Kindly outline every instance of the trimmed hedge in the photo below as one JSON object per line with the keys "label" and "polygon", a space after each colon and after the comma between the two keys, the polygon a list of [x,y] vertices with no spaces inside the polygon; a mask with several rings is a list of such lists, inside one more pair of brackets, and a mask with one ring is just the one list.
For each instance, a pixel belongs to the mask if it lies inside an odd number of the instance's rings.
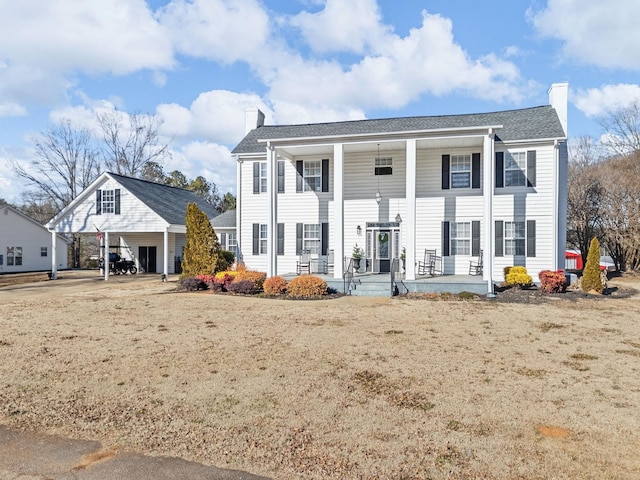
{"label": "trimmed hedge", "polygon": [[266,277],[266,273],[257,271],[243,270],[245,271],[239,271],[236,273],[234,283],[239,282],[245,280],[252,282],[254,291],[259,292],[263,290],[263,285],[265,281]]}
{"label": "trimmed hedge", "polygon": [[274,276],[269,278],[265,281],[263,285],[264,293],[270,295],[283,295],[287,290],[287,282],[283,277],[279,276]]}
{"label": "trimmed hedge", "polygon": [[548,293],[562,293],[566,291],[566,278],[565,273],[561,270],[554,271],[548,270],[543,270],[538,274],[541,284],[541,291]]}
{"label": "trimmed hedge", "polygon": [[287,287],[288,295],[293,298],[313,298],[319,296],[327,295],[327,283],[319,277],[312,275],[302,275],[293,279],[289,282]]}
{"label": "trimmed hedge", "polygon": [[526,267],[522,266],[512,266],[509,270],[506,276],[506,283],[511,286],[521,287],[527,287],[532,285],[532,277],[529,275],[527,273]]}
{"label": "trimmed hedge", "polygon": [[591,241],[587,257],[587,261],[584,267],[581,282],[581,289],[585,292],[595,291],[602,294],[604,290],[604,286],[601,279],[600,266],[600,245],[597,238],[593,237]]}

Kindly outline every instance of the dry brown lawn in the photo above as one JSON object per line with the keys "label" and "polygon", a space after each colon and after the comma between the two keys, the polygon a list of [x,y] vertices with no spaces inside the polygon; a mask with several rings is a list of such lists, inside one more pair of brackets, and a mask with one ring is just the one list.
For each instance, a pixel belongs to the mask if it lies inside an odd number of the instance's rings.
{"label": "dry brown lawn", "polygon": [[106,284],[95,275],[79,279],[62,272],[60,281],[0,287],[0,423],[8,426],[102,441],[109,450],[176,456],[222,467],[240,469],[279,479],[485,479],[640,479],[640,298],[556,300],[541,304],[507,304],[491,302],[348,297],[319,301],[293,301],[175,292],[176,282],[161,283],[157,277],[114,277]]}

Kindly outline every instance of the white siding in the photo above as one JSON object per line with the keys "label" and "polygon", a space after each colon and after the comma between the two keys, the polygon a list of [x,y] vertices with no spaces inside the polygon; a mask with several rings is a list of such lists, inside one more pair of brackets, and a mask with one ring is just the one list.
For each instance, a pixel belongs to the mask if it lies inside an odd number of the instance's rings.
{"label": "white siding", "polygon": [[[45,227],[6,206],[0,208],[0,255],[2,255],[2,262],[0,266],[0,273],[7,273],[37,271],[50,271],[52,266],[52,235]],[[56,241],[56,264],[58,269],[68,269],[67,256],[68,243],[58,237]],[[7,247],[22,247],[22,265],[7,265]],[[46,251],[46,256],[42,256],[43,247]]]}

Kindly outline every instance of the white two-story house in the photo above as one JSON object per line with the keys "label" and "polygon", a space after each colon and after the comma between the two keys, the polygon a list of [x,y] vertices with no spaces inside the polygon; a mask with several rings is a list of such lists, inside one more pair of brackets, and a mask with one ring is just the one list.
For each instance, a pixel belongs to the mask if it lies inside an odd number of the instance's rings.
{"label": "white two-story house", "polygon": [[351,257],[355,244],[364,249],[366,260],[363,270],[372,273],[389,272],[391,260],[406,252],[406,280],[415,280],[425,249],[435,249],[441,259],[440,271],[446,275],[468,275],[470,262],[482,254],[482,277],[491,293],[494,282],[502,282],[504,266],[523,265],[536,280],[539,270],[563,268],[566,237],[567,115],[567,83],[553,84],[549,91],[549,105],[490,113],[364,120],[298,125],[264,125],[264,115],[257,109],[247,110],[247,134],[232,152],[237,161],[237,239],[239,252],[248,267],[266,271],[268,276],[295,272],[300,253],[304,250],[320,256],[332,251],[335,259],[333,277],[342,278],[346,266],[340,259]]}

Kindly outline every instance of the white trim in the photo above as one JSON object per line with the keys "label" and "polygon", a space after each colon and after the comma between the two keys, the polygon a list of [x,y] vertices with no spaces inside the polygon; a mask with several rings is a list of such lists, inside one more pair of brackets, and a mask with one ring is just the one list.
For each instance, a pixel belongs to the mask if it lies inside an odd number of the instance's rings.
{"label": "white trim", "polygon": [[333,186],[334,212],[333,224],[331,229],[333,233],[333,242],[331,242],[334,252],[334,278],[339,279],[343,277],[344,273],[344,263],[343,258],[345,257],[344,224],[344,154],[343,143],[334,144],[333,154],[334,182]]}
{"label": "white trim", "polygon": [[405,227],[406,256],[405,261],[405,275],[407,280],[415,280],[416,246],[416,182],[417,160],[417,143],[416,139],[410,139],[406,141],[406,161],[405,184],[406,218],[404,223]]}
{"label": "white trim", "polygon": [[493,263],[495,248],[495,241],[493,227],[493,211],[494,179],[495,175],[494,168],[494,160],[495,152],[493,131],[489,131],[484,140],[483,145],[483,154],[484,160],[483,171],[484,175],[483,182],[483,205],[484,211],[483,222],[484,226],[483,267],[483,278],[487,283],[487,294],[493,294]]}

